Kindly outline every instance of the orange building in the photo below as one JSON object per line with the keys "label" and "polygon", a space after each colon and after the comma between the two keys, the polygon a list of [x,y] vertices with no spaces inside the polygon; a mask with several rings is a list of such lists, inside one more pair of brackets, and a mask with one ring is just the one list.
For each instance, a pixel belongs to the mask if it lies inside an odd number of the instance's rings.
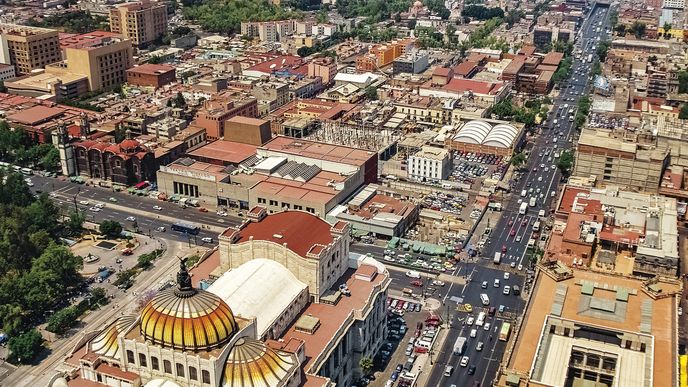
{"label": "orange building", "polygon": [[401,39],[403,40],[393,41],[388,44],[380,45],[376,45],[370,48],[368,53],[361,56],[356,59],[357,70],[360,72],[374,71],[381,67],[389,65],[397,58],[405,54],[409,49],[413,47],[415,43],[415,39]]}

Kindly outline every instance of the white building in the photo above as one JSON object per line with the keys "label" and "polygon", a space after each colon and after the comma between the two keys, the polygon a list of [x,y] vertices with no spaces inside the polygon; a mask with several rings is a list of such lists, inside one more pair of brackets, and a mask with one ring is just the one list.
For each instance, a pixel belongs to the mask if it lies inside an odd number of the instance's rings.
{"label": "white building", "polygon": [[678,9],[684,9],[685,5],[685,0],[664,0],[663,3],[663,8]]}
{"label": "white building", "polygon": [[408,158],[408,177],[412,180],[443,180],[447,178],[450,170],[450,160],[449,153],[446,149],[424,146],[422,150]]}

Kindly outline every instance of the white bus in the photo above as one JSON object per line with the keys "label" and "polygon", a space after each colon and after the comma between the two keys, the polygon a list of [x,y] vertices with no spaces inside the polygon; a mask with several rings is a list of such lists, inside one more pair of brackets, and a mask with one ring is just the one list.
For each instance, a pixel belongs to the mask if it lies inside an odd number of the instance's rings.
{"label": "white bus", "polygon": [[524,215],[525,215],[528,207],[528,203],[524,202],[522,202],[519,209],[519,214]]}
{"label": "white bus", "polygon": [[475,322],[476,326],[483,326],[485,321],[486,315],[486,313],[484,312],[480,312]]}

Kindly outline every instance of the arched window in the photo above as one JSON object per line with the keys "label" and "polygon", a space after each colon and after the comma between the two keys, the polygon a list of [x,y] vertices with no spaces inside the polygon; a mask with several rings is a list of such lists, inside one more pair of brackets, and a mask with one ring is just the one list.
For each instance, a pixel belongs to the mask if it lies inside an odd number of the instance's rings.
{"label": "arched window", "polygon": [[171,364],[171,362],[167,360],[163,360],[164,372],[170,374],[172,373]]}
{"label": "arched window", "polygon": [[195,367],[191,366],[189,366],[189,378],[192,380],[198,380],[197,371],[197,370]]}
{"label": "arched window", "polygon": [[176,370],[177,376],[183,377],[185,376],[184,367],[181,363],[176,363]]}

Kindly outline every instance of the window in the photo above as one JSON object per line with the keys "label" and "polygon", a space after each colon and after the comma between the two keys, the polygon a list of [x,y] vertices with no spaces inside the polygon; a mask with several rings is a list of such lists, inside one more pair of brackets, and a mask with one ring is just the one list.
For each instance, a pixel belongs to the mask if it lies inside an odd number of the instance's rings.
{"label": "window", "polygon": [[153,370],[159,370],[159,362],[157,357],[153,356],[151,358],[151,365]]}
{"label": "window", "polygon": [[205,370],[202,370],[202,382],[207,384],[211,384],[210,377],[209,371]]}
{"label": "window", "polygon": [[147,367],[147,359],[145,354],[141,353],[139,353],[139,365],[142,367]]}
{"label": "window", "polygon": [[306,208],[307,212],[312,213],[316,212],[315,211],[313,208],[309,207]]}
{"label": "window", "polygon": [[277,206],[278,204],[278,202],[274,200],[270,200],[269,203],[272,206]]}
{"label": "window", "polygon": [[184,366],[180,363],[176,363],[176,370],[177,376],[184,377],[185,373],[184,372]]}
{"label": "window", "polygon": [[282,205],[282,207],[288,209],[290,208],[290,204],[288,203],[283,202]]}
{"label": "window", "polygon": [[195,367],[191,366],[189,368],[189,378],[192,380],[198,380],[197,373],[197,371]]}
{"label": "window", "polygon": [[257,200],[259,204],[264,204],[266,203],[266,199],[264,198],[258,198],[258,200]]}
{"label": "window", "polygon": [[171,374],[172,372],[171,366],[171,362],[167,360],[163,360],[164,370],[165,373]]}
{"label": "window", "polygon": [[135,360],[133,351],[129,350],[127,350],[127,362],[133,364],[135,363]]}

